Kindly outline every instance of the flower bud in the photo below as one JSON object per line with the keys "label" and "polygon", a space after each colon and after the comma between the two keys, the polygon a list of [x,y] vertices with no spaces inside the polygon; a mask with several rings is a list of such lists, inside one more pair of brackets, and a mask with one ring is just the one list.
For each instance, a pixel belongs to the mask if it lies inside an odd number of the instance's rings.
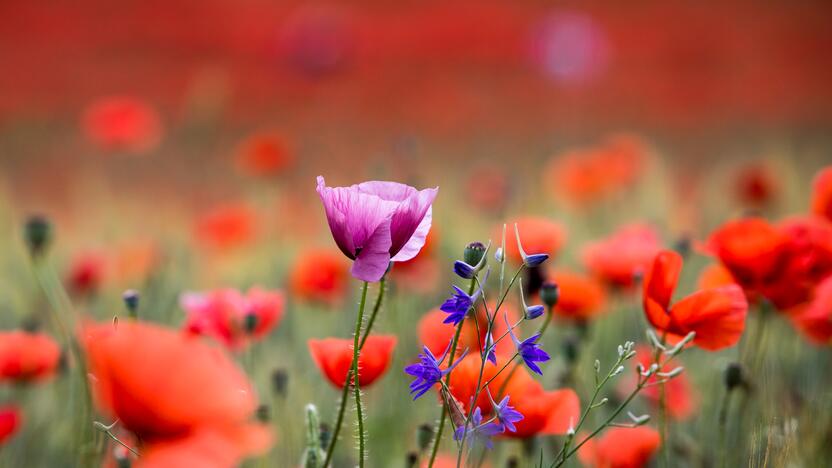
{"label": "flower bud", "polygon": [[244,328],[246,333],[250,334],[254,332],[258,324],[258,317],[254,312],[250,312],[245,315],[244,320]]}
{"label": "flower bud", "polygon": [[48,246],[52,237],[52,230],[50,221],[45,217],[38,215],[34,215],[27,220],[24,229],[24,238],[31,256],[35,257],[41,255]]}
{"label": "flower bud", "polygon": [[262,404],[257,407],[255,415],[257,420],[262,423],[267,423],[271,418],[269,405]]}
{"label": "flower bud", "polygon": [[137,290],[130,289],[123,292],[122,298],[128,311],[129,316],[134,319],[137,318],[137,310],[139,303],[140,296]]}
{"label": "flower bud", "polygon": [[683,235],[678,238],[674,244],[674,249],[678,254],[684,258],[689,256],[691,249],[692,245],[692,241],[689,235]]}
{"label": "flower bud", "polygon": [[[567,363],[571,365],[575,363],[579,356],[580,340],[577,336],[570,334],[563,341],[563,349],[564,357]],[[600,371],[600,362],[596,366],[596,371]]]}
{"label": "flower bud", "polygon": [[408,452],[406,456],[405,466],[409,468],[416,468],[418,465],[419,458],[419,454],[415,452]]}
{"label": "flower bud", "polygon": [[306,446],[303,454],[301,466],[308,468],[318,468],[324,459],[325,454],[321,448],[320,437],[320,426],[318,412],[316,406],[312,404],[308,404],[305,411],[306,429]]}
{"label": "flower bud", "polygon": [[431,444],[433,440],[434,434],[433,426],[429,424],[422,424],[417,428],[416,437],[417,446],[420,452],[425,451]]}
{"label": "flower bud", "polygon": [[546,306],[550,308],[554,307],[558,303],[560,295],[560,290],[558,285],[553,282],[547,281],[543,283],[543,284],[540,290],[540,299]]}
{"label": "flower bud", "polygon": [[746,372],[742,365],[736,362],[731,362],[726,368],[724,374],[724,381],[726,388],[730,391],[739,386],[743,387],[747,386]]}
{"label": "flower bud", "polygon": [[467,264],[473,266],[478,265],[485,255],[486,251],[486,246],[480,242],[475,241],[467,245],[464,250],[463,255],[463,261]]}
{"label": "flower bud", "polygon": [[286,397],[288,389],[288,384],[289,376],[287,370],[282,368],[274,369],[271,375],[272,389],[274,395],[284,398]]}

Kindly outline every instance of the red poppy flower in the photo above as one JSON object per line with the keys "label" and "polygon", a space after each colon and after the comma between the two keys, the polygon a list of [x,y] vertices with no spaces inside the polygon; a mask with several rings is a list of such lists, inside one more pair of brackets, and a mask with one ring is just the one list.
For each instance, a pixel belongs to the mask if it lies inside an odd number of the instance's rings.
{"label": "red poppy flower", "polygon": [[820,171],[815,177],[813,183],[813,189],[811,201],[811,211],[815,214],[824,217],[832,222],[832,166],[828,166]]}
{"label": "red poppy flower", "polygon": [[[531,254],[547,254],[551,257],[555,257],[566,241],[566,231],[561,225],[545,218],[528,216],[520,218],[506,224],[506,252],[509,258],[518,263],[522,261],[517,245],[516,238],[514,234],[514,224],[516,223],[519,230],[521,242],[526,253]],[[495,239],[502,239],[502,225],[495,233]]]}
{"label": "red poppy flower", "polygon": [[100,287],[106,275],[107,267],[107,258],[102,252],[85,252],[74,258],[70,266],[67,279],[68,289],[75,294],[86,295],[95,293]]}
{"label": "red poppy flower", "polygon": [[284,312],[284,295],[277,291],[268,291],[253,286],[245,296],[235,289],[222,289],[204,293],[184,293],[181,299],[181,306],[187,313],[187,319],[184,327],[189,333],[211,337],[233,350],[239,350],[252,339],[261,339],[271,331],[281,320]]}
{"label": "red poppy flower", "polygon": [[558,285],[560,293],[559,298],[554,310],[555,314],[561,317],[579,321],[586,321],[603,311],[606,303],[606,293],[602,285],[596,280],[588,276],[577,273],[564,271],[555,271],[548,279]]}
{"label": "red poppy flower", "polygon": [[[326,338],[320,340],[312,339],[308,340],[308,346],[314,362],[331,384],[338,388],[342,388],[352,364],[353,349],[353,339]],[[367,339],[360,353],[359,362],[359,382],[362,388],[368,387],[384,374],[390,364],[392,353],[397,341],[396,337],[392,335],[371,335]]]}
{"label": "red poppy flower", "polygon": [[818,285],[814,292],[814,297],[811,302],[805,305],[799,306],[794,310],[790,312],[789,317],[794,325],[809,341],[818,345],[829,345],[832,340],[832,275]]}
{"label": "red poppy flower", "polygon": [[628,287],[633,286],[637,277],[641,276],[649,267],[656,254],[661,248],[660,240],[656,230],[645,224],[633,224],[621,228],[606,239],[588,244],[583,251],[583,261],[589,271],[606,282],[615,286]]}
{"label": "red poppy flower", "polygon": [[202,215],[196,222],[195,231],[196,238],[206,246],[225,250],[241,246],[253,240],[256,233],[256,213],[247,205],[240,203],[219,205]]}
{"label": "red poppy flower", "polygon": [[682,267],[682,257],[673,251],[662,251],[656,257],[652,266],[645,277],[643,293],[643,305],[648,320],[657,330],[668,335],[671,340],[683,337],[692,331],[696,332],[694,343],[701,348],[713,351],[734,345],[739,339],[744,329],[748,305],[745,295],[739,286],[731,285],[698,291],[682,299],[671,306],[670,302]]}
{"label": "red poppy flower", "polygon": [[59,364],[61,352],[59,347],[55,341],[47,335],[39,333],[30,333],[22,331],[12,331],[8,332],[0,332],[0,381],[32,382],[48,378],[54,374]]}
{"label": "red poppy flower", "polygon": [[608,430],[600,437],[589,441],[578,451],[578,458],[585,466],[599,468],[641,468],[647,466],[650,460],[659,448],[661,441],[660,435],[655,429],[645,426],[640,426],[633,428],[612,428]]}
{"label": "red poppy flower", "polygon": [[[498,401],[505,395],[510,396],[509,403],[525,417],[515,424],[517,431],[503,434],[509,437],[526,438],[541,434],[564,434],[575,425],[580,417],[580,403],[576,393],[570,389],[546,391],[538,381],[534,380],[525,368],[519,367],[512,373],[507,370],[497,375],[498,370],[504,365],[504,357],[498,355],[498,366],[486,362],[482,383],[492,379],[488,387],[494,399]],[[450,391],[459,402],[470,402],[476,389],[481,361],[479,355],[468,355],[455,369],[451,374]],[[492,407],[487,391],[481,391],[476,403],[485,416],[491,413]],[[505,384],[504,391],[500,392]]]}
{"label": "red poppy flower", "polygon": [[348,265],[343,256],[340,252],[324,249],[310,249],[300,253],[290,269],[289,278],[290,287],[294,298],[333,305],[339,304],[343,299],[347,291],[348,283]]}
{"label": "red poppy flower", "polygon": [[707,249],[716,256],[740,284],[747,288],[760,284],[777,275],[787,258],[789,246],[789,237],[762,218],[750,217],[726,223],[711,235],[707,243]]}
{"label": "red poppy flower", "polygon": [[713,263],[713,264],[706,266],[700,273],[697,283],[697,287],[700,289],[707,289],[716,288],[733,284],[736,284],[736,282],[728,269],[718,263]]}
{"label": "red poppy flower", "polygon": [[85,111],[82,124],[84,132],[89,140],[106,150],[128,151],[134,153],[143,153],[154,149],[159,143],[161,139],[161,123],[157,112],[143,101],[129,96],[111,96],[94,101]]}
{"label": "red poppy flower", "polygon": [[285,138],[278,134],[270,132],[265,132],[252,135],[245,139],[236,150],[235,160],[237,167],[243,174],[251,176],[274,176],[286,171],[294,162],[295,158]]}
{"label": "red poppy flower", "polygon": [[[682,373],[664,384],[664,403],[667,414],[672,418],[678,420],[683,420],[692,416],[697,407],[697,398],[686,374]],[[642,345],[636,347],[636,360],[646,369],[652,365],[654,356],[650,348]],[[654,385],[644,388],[638,395],[650,401],[655,407],[661,403],[661,387]],[[630,393],[635,386],[637,376],[633,375],[629,381],[624,381],[620,389],[625,395]],[[660,372],[668,372],[677,366],[672,364],[660,370]],[[654,376],[650,378],[650,382],[658,381],[658,377]]]}
{"label": "red poppy flower", "polygon": [[779,188],[775,176],[767,165],[759,163],[753,163],[742,167],[737,173],[734,180],[736,197],[743,205],[754,207],[762,207],[770,204],[778,194]]}
{"label": "red poppy flower", "polygon": [[428,293],[434,290],[437,284],[437,280],[440,275],[440,268],[435,256],[438,244],[437,237],[437,228],[432,227],[427,236],[424,245],[417,255],[412,259],[395,263],[389,274],[395,279],[397,285],[409,291],[419,293]]}
{"label": "red poppy flower", "polygon": [[22,415],[20,410],[17,406],[11,405],[7,405],[0,407],[0,447],[13,436],[19,429],[22,423]]}
{"label": "red poppy flower", "polygon": [[188,335],[142,322],[120,322],[116,328],[111,324],[86,324],[79,335],[92,376],[95,399],[101,410],[119,422],[119,426],[131,432],[141,443],[141,456],[135,465],[140,468],[155,467],[198,466],[222,468],[235,466],[246,456],[262,453],[272,444],[268,428],[250,422],[257,405],[253,390],[245,375],[222,351]]}

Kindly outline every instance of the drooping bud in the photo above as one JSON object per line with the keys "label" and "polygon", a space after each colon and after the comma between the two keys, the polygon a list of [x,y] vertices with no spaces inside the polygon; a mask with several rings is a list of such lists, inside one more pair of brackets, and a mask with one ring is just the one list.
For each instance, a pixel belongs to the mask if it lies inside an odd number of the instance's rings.
{"label": "drooping bud", "polygon": [[129,318],[135,319],[139,316],[137,312],[140,298],[138,291],[132,289],[128,289],[123,293],[122,298],[124,302],[128,312]]}
{"label": "drooping bud", "polygon": [[314,404],[308,404],[305,411],[306,429],[306,445],[301,462],[301,466],[308,468],[318,468],[325,459],[325,454],[320,445],[320,424],[317,409]]}
{"label": "drooping bud", "polygon": [[50,221],[46,217],[38,215],[34,215],[27,220],[24,229],[24,239],[32,257],[40,256],[47,248],[52,238],[52,230]]}
{"label": "drooping bud", "polygon": [[424,452],[431,444],[433,440],[434,434],[433,426],[429,424],[422,424],[417,428],[416,435],[416,440],[417,446],[420,452]]}
{"label": "drooping bud", "polygon": [[549,281],[545,281],[540,290],[540,298],[545,305],[550,308],[556,306],[559,300],[560,295],[560,291],[559,287],[556,283]]}
{"label": "drooping bud", "polygon": [[288,384],[289,376],[287,370],[282,368],[278,368],[273,370],[271,376],[272,390],[275,395],[282,398],[286,398],[288,391]]}

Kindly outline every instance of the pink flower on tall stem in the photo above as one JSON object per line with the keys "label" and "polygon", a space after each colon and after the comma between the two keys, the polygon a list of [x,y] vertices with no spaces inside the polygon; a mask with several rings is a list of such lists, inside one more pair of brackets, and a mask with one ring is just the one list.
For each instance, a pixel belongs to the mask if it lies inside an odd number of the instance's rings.
{"label": "pink flower on tall stem", "polygon": [[343,253],[354,261],[351,271],[352,275],[361,280],[371,282],[379,281],[384,275],[391,261],[406,261],[416,256],[424,244],[431,226],[432,212],[431,206],[439,187],[420,190],[396,182],[371,181],[347,187],[327,187],[324,178],[319,176],[317,180],[317,191],[322,201],[333,238]]}

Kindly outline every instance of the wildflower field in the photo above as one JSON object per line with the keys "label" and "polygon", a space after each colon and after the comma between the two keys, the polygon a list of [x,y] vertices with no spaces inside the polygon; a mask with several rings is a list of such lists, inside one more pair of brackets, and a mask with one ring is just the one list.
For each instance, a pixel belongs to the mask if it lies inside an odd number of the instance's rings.
{"label": "wildflower field", "polygon": [[0,5],[0,359],[0,467],[224,468],[229,467],[824,467],[832,465],[832,115],[829,7],[825,2],[720,2],[707,7],[692,1],[551,5],[541,2],[380,3],[180,1],[35,3],[11,0]]}

